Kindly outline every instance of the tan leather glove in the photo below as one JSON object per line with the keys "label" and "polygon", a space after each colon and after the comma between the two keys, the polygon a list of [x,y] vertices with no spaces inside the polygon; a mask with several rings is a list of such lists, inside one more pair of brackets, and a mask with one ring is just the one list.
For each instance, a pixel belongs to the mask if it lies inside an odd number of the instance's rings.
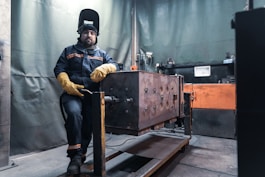
{"label": "tan leather glove", "polygon": [[80,96],[84,96],[83,94],[78,91],[78,89],[81,89],[85,87],[82,85],[76,84],[70,81],[68,74],[64,72],[63,72],[61,73],[57,76],[57,79],[59,83],[60,83],[62,87],[68,94],[73,95]]}
{"label": "tan leather glove", "polygon": [[115,72],[116,71],[116,67],[115,65],[110,63],[105,63],[107,64],[102,64],[102,65],[97,67],[90,75],[91,80],[94,82],[99,82],[104,79],[107,75],[108,74],[112,72]]}

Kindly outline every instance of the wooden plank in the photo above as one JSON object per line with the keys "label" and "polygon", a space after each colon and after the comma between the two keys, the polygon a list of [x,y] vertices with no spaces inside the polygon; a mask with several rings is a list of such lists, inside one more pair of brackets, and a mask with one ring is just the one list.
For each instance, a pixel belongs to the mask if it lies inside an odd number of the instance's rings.
{"label": "wooden plank", "polygon": [[218,109],[222,109],[235,110],[236,108],[236,97],[235,84],[184,84],[184,92],[188,92],[192,93],[193,100],[192,101],[191,107],[194,108]]}
{"label": "wooden plank", "polygon": [[[170,137],[154,135],[155,134],[149,134],[139,138],[136,142],[132,142],[129,144],[121,148],[120,151],[121,151],[133,154],[144,157],[150,158],[163,159],[168,156],[173,152],[179,150],[183,145],[188,143],[188,139],[182,139]],[[160,149],[166,149],[166,151],[162,150]]]}

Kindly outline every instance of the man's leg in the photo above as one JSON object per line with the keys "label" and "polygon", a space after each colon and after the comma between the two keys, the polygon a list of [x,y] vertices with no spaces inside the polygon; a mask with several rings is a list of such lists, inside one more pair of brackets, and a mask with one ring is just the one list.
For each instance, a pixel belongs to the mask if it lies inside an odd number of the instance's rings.
{"label": "man's leg", "polygon": [[65,126],[67,134],[68,143],[67,156],[70,158],[70,162],[67,169],[67,173],[72,175],[75,174],[79,174],[80,172],[80,167],[82,163],[81,159],[82,157],[82,151],[81,147],[82,139],[81,131],[82,127],[82,122],[83,118],[81,113],[82,111],[82,100],[80,97],[68,95],[69,94],[64,94],[62,98],[62,102],[64,107],[64,109],[67,115],[67,119],[65,123]]}

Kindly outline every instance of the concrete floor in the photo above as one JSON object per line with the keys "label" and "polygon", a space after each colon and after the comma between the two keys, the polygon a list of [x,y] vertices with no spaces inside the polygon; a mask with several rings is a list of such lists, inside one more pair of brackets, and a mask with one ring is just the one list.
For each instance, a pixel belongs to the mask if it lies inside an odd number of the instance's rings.
{"label": "concrete floor", "polygon": [[[230,139],[211,137],[196,135],[192,135],[189,144],[184,153],[177,154],[155,173],[151,175],[154,177],[233,177],[237,176],[237,145],[236,140]],[[66,156],[66,145],[45,151],[13,156],[10,157],[10,166],[6,167],[0,169],[0,177],[57,177],[64,173],[70,160]],[[118,135],[106,134],[106,154],[110,154],[118,150],[123,146],[132,141],[137,141],[140,137],[128,135]],[[164,136],[170,136],[180,138],[188,138],[180,133],[168,133],[168,131],[154,131],[147,134],[156,134]],[[115,158],[106,163],[107,175],[109,169],[113,168],[113,163],[116,163]],[[93,158],[92,146],[88,148],[87,161],[91,161]],[[121,161],[118,157],[116,161]],[[134,174],[130,174],[130,176],[135,176]],[[119,175],[115,175],[112,177],[116,177]],[[165,151],[168,149],[162,149]]]}

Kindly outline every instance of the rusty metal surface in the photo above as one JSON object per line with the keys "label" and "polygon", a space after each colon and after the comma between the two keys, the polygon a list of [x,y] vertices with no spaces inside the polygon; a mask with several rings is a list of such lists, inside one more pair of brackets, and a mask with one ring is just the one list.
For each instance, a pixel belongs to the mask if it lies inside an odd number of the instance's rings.
{"label": "rusty metal surface", "polygon": [[135,172],[134,175],[136,177],[146,177],[150,176],[154,173],[162,166],[171,158],[177,153],[181,152],[189,143],[189,139],[182,139],[170,137],[161,136],[153,134],[146,134],[148,135],[144,135],[139,139],[137,141],[127,145],[122,148],[121,151],[133,154],[138,156],[143,157],[150,159],[150,161]]}
{"label": "rusty metal surface", "polygon": [[180,150],[181,150],[181,148],[187,144],[188,144],[188,139],[175,138],[171,137],[161,136],[153,134],[145,134],[147,135],[143,135],[139,140],[138,138],[136,142],[133,142],[121,148],[120,151],[121,151],[133,154],[140,156],[150,158],[159,159],[161,160],[173,155],[175,153]]}
{"label": "rusty metal surface", "polygon": [[233,84],[221,84],[217,83],[199,84],[193,84],[187,83],[189,84],[184,84],[184,92],[188,92],[191,93],[192,98],[192,102],[191,106],[192,108],[205,109],[214,109],[231,110],[235,110],[236,108],[236,84],[232,83]]}
{"label": "rusty metal surface", "polygon": [[180,116],[183,112],[184,100],[182,94],[183,84],[179,82],[183,82],[183,76],[179,76],[165,75],[157,73],[152,73],[141,71],[131,71],[129,72],[119,72],[110,74],[101,82],[101,90],[105,92],[105,95],[115,97],[115,101],[107,102],[105,107],[106,113],[106,130],[115,133],[124,133],[138,135],[140,131],[170,119]]}

